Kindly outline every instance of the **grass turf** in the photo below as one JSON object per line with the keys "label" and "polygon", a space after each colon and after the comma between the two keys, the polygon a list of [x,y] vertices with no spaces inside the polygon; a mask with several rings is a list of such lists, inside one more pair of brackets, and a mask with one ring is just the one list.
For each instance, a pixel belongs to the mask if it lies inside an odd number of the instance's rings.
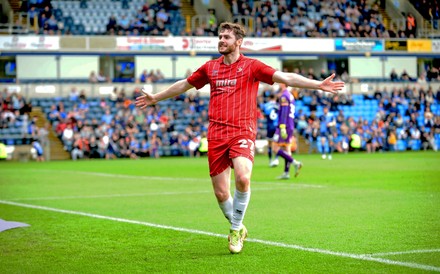
{"label": "grass turf", "polygon": [[[208,173],[206,158],[170,158],[133,160],[29,163],[0,162],[0,200],[19,203],[15,205],[0,202],[0,219],[29,223],[31,227],[12,229],[0,233],[0,273],[122,273],[155,272],[214,273],[406,273],[440,272],[440,157],[435,152],[335,155],[332,161],[320,159],[319,155],[298,155],[304,166],[299,177],[288,181],[278,181],[273,178],[282,173],[282,167],[269,168],[267,158],[260,156],[256,158],[252,186],[252,197],[245,219],[251,241],[246,243],[242,254],[233,256],[228,253],[226,236],[229,226],[220,211],[213,195]],[[67,210],[71,212],[59,212],[27,207],[23,205],[40,206],[55,210]],[[394,254],[374,255],[374,253],[401,252]],[[157,225],[170,226],[163,229]],[[182,228],[190,231],[176,231]]]}

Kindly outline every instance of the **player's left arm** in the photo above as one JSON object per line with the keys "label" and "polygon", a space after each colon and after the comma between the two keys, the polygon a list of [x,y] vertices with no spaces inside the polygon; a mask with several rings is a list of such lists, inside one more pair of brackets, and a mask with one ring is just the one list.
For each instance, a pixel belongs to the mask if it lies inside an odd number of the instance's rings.
{"label": "player's left arm", "polygon": [[341,81],[337,82],[332,81],[336,75],[334,73],[322,81],[319,81],[307,78],[301,75],[295,73],[291,73],[279,71],[275,71],[272,77],[273,82],[282,83],[292,87],[312,89],[318,89],[335,94],[339,91],[343,89],[345,83]]}

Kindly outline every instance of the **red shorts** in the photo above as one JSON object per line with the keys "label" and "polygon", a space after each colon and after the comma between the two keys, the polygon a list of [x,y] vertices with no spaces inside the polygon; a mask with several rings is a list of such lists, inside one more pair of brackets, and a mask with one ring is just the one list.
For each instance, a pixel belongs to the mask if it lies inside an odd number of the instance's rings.
{"label": "red shorts", "polygon": [[208,142],[208,158],[210,173],[210,177],[215,176],[219,174],[229,167],[233,167],[232,164],[232,159],[238,157],[245,157],[249,159],[253,162],[254,161],[255,141],[255,136],[240,135],[226,140],[222,139],[210,140]]}

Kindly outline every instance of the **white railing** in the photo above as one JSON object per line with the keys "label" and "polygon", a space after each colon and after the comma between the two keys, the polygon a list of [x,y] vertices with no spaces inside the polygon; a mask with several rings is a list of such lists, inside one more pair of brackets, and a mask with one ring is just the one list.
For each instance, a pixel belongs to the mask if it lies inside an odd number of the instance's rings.
{"label": "white railing", "polygon": [[[423,20],[422,24],[417,26],[417,37],[415,38],[439,38],[440,36],[440,20]],[[406,29],[406,19],[392,19],[390,23],[390,25],[394,25],[397,32],[400,29]]]}
{"label": "white railing", "polygon": [[[27,12],[21,12],[15,13],[11,10],[9,13],[8,23],[0,23],[0,33],[7,34],[29,34],[31,31],[31,27],[30,20],[28,16]],[[17,17],[15,22],[14,23],[14,19],[15,15]]]}

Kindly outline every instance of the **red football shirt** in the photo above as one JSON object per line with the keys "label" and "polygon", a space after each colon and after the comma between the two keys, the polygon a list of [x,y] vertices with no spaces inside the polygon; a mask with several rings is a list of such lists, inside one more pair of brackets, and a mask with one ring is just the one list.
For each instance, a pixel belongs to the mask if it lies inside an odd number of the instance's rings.
{"label": "red football shirt", "polygon": [[255,59],[240,55],[239,59],[234,63],[230,65],[224,64],[223,60],[223,56],[215,60],[208,61],[190,76],[186,79],[190,84],[199,89],[210,83],[211,90],[208,114],[209,118],[208,139],[221,139],[234,137],[238,135],[256,135],[257,127],[257,97],[259,82],[261,81],[270,84],[274,84],[272,79],[275,69]]}

